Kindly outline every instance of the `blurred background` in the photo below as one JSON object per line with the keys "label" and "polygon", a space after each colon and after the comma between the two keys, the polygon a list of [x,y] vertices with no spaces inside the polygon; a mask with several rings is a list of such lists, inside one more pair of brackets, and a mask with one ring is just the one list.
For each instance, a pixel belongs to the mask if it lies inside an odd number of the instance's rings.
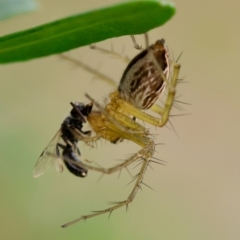
{"label": "blurred background", "polygon": [[[74,101],[88,102],[83,93],[87,93],[101,102],[112,90],[109,86],[76,66],[55,56],[48,57],[25,62],[0,66],[1,95],[0,108],[0,170],[1,199],[0,210],[0,238],[8,240],[23,239],[29,240],[56,239],[108,239],[112,240],[125,239],[205,240],[210,239],[240,239],[240,173],[239,127],[240,117],[240,85],[238,73],[240,29],[239,2],[235,0],[225,1],[200,1],[174,0],[178,12],[166,25],[150,32],[150,43],[164,37],[175,58],[183,51],[180,61],[182,66],[180,75],[186,82],[178,85],[177,99],[192,105],[181,104],[182,110],[173,109],[173,114],[190,114],[183,116],[170,118],[177,135],[170,125],[161,129],[149,126],[152,133],[157,134],[156,143],[165,143],[157,146],[155,157],[165,160],[167,166],[155,165],[148,169],[144,182],[152,187],[154,191],[144,186],[130,206],[128,212],[123,208],[113,212],[110,219],[105,214],[62,230],[61,225],[91,211],[105,209],[108,201],[118,201],[126,199],[132,188],[131,176],[124,170],[118,179],[118,174],[101,178],[101,174],[91,171],[86,179],[79,179],[65,170],[61,175],[52,169],[36,180],[32,176],[33,168],[40,154],[52,138],[71,109],[69,102]],[[119,2],[119,0],[85,1],[39,0],[39,9],[35,12],[14,17],[0,23],[0,36],[25,29],[77,13]],[[101,140],[96,150],[82,144],[81,149],[84,156],[95,161],[104,166],[116,165],[116,160],[125,159],[140,148],[127,140],[115,146]],[[118,82],[126,65],[124,62],[85,47],[66,53],[88,64],[111,77]],[[109,49],[113,46],[116,52],[123,53],[131,58],[139,52],[134,47],[129,36],[108,40],[97,45]],[[144,46],[143,36],[137,36],[138,43]],[[138,173],[133,164],[129,169],[132,174]]]}

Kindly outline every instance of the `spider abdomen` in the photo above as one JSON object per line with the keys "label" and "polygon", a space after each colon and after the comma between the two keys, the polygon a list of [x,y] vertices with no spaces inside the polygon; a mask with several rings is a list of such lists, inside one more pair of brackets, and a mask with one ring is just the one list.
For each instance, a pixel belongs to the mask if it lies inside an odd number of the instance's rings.
{"label": "spider abdomen", "polygon": [[[169,76],[169,56],[166,45],[163,39],[158,41],[147,49],[138,54],[129,64],[124,72],[119,85],[118,90],[122,98],[133,105],[139,109],[149,109],[157,100],[163,91],[165,87],[165,82],[159,70],[159,67],[162,71],[162,73],[167,80]],[[154,56],[158,67],[153,61]]]}

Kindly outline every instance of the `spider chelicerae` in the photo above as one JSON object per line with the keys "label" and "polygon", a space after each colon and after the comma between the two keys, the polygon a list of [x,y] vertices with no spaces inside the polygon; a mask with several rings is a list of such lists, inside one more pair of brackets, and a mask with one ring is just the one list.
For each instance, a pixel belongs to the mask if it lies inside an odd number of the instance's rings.
{"label": "spider chelicerae", "polygon": [[[134,120],[139,119],[156,126],[163,127],[168,121],[169,117],[174,101],[180,66],[178,63],[171,61],[164,39],[156,40],[155,44],[149,46],[132,59],[124,71],[116,90],[109,95],[109,102],[103,107],[87,94],[86,95],[90,102],[89,104],[77,103],[71,103],[73,108],[69,117],[64,120],[57,135],[50,143],[56,150],[56,154],[61,161],[56,161],[57,170],[63,171],[62,163],[63,161],[71,173],[77,176],[84,177],[87,175],[87,170],[94,170],[106,174],[110,174],[125,168],[134,162],[141,161],[141,167],[139,172],[135,177],[135,183],[131,192],[126,200],[114,203],[115,205],[107,209],[83,216],[62,226],[66,227],[80,221],[106,213],[110,213],[114,210],[127,205],[133,201],[142,182],[146,171],[152,159],[155,149],[155,144],[147,128]],[[79,140],[91,145],[101,137],[113,143],[123,139],[127,139],[141,146],[141,149],[123,162],[110,168],[97,167],[90,164],[83,164],[79,148],[76,146]],[[49,160],[45,160],[54,156],[50,152],[48,146],[41,155],[35,167],[34,174],[37,177],[45,171],[45,166]],[[111,85],[113,81],[85,64],[63,55],[62,58],[72,61],[84,69],[94,74],[101,79],[111,83]],[[162,107],[156,104],[156,102],[166,88],[168,94]],[[93,137],[91,131],[83,131],[82,128],[85,122],[89,123],[95,135]],[[144,111],[149,109],[160,115],[160,118],[152,116]],[[59,138],[63,140],[63,144],[58,143]],[[96,110],[91,109],[95,104]],[[59,148],[63,150],[60,157],[60,152]]]}

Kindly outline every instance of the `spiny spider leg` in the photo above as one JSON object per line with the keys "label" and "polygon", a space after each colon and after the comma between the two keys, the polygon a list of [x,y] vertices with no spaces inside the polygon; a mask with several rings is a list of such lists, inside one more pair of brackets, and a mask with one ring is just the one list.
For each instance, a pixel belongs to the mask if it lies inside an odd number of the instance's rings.
{"label": "spiny spider leg", "polygon": [[81,216],[81,217],[62,226],[64,228],[76,223],[82,220],[86,220],[89,218],[90,218],[104,214],[109,212],[110,213],[115,210],[124,206],[128,206],[134,199],[140,187],[146,171],[150,161],[152,161],[150,159],[154,152],[154,144],[151,140],[151,142],[149,142],[148,150],[145,155],[146,156],[142,156],[143,160],[143,163],[139,173],[137,176],[135,184],[130,194],[126,200],[116,203],[116,205],[110,208],[100,211],[96,211],[95,213],[87,215]]}
{"label": "spiny spider leg", "polygon": [[[123,56],[123,55],[116,52],[112,49],[110,50],[94,45],[90,45],[90,48],[94,50],[96,49],[97,50],[103,53],[111,55],[118,58],[128,64],[129,63],[131,59],[129,57],[125,56]],[[130,35],[131,38],[134,45],[134,48],[140,50],[142,50],[142,48],[137,42],[134,35]],[[145,40],[146,49],[149,45],[148,38],[148,34],[146,33],[144,34]]]}
{"label": "spiny spider leg", "polygon": [[64,54],[60,54],[59,56],[63,59],[71,62],[80,67],[86,71],[92,74],[108,84],[115,88],[116,88],[117,85],[116,82],[107,76],[103,74],[100,73],[100,72],[93,68],[80,61],[70,57]]}
{"label": "spiny spider leg", "polygon": [[97,50],[105,54],[108,54],[113,56],[123,61],[128,64],[130,62],[130,58],[126,56],[122,56],[124,55],[118,53],[111,49],[112,50],[110,50],[103,48],[100,47],[95,45],[90,45],[90,48],[94,50]]}
{"label": "spiny spider leg", "polygon": [[[143,49],[142,46],[139,45],[136,40],[134,35],[130,35],[131,38],[134,45],[134,49],[135,48],[139,50],[142,50]],[[148,48],[149,46],[149,41],[148,34],[146,33],[144,33],[145,43],[145,48]]]}
{"label": "spiny spider leg", "polygon": [[137,43],[134,35],[130,35],[131,38],[134,45],[134,48],[140,50],[142,49],[142,46],[141,46]]}
{"label": "spiny spider leg", "polygon": [[173,74],[168,91],[167,97],[163,108],[155,104],[150,109],[157,113],[161,114],[161,119],[159,119],[148,114],[140,110],[122,99],[119,98],[117,101],[121,109],[136,117],[137,118],[147,122],[153,125],[161,127],[165,125],[167,123],[169,116],[169,114],[173,104],[176,90],[175,89],[177,84],[179,72],[180,70],[180,64],[174,64],[174,69]]}
{"label": "spiny spider leg", "polygon": [[[150,150],[148,149],[152,149],[149,147],[152,146],[153,142],[154,141],[149,140],[149,143],[147,144],[140,150],[136,153],[132,155],[132,156],[125,160],[121,163],[109,168],[97,167],[90,165],[82,163],[78,164],[77,162],[70,160],[72,159],[67,159],[65,158],[64,160],[84,168],[90,170],[92,170],[103,173],[104,174],[111,174],[121,170],[125,168],[129,165],[143,158],[148,154]],[[86,161],[87,161],[87,159],[83,159]],[[154,151],[154,148],[151,150]]]}

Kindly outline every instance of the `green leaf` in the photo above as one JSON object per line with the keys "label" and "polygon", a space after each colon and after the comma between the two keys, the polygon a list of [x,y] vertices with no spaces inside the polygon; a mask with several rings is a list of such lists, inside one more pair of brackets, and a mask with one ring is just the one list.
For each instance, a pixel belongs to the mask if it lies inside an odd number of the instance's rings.
{"label": "green leaf", "polygon": [[0,63],[4,63],[27,60],[63,52],[68,50],[100,41],[110,38],[126,35],[132,35],[144,33],[163,24],[171,18],[175,12],[174,6],[170,3],[153,0],[143,1],[132,1],[76,15],[47,24],[23,31],[8,35],[0,38]]}

